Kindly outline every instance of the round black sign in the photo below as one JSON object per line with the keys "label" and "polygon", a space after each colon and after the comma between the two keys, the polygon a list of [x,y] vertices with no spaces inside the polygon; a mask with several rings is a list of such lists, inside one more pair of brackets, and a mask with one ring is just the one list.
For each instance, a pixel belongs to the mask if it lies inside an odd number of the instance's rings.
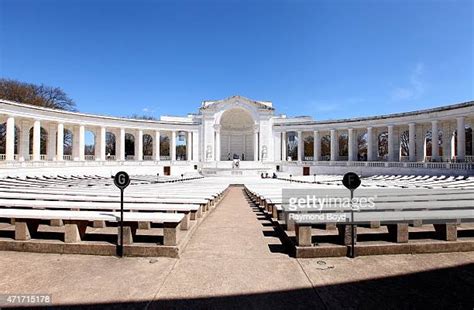
{"label": "round black sign", "polygon": [[125,172],[123,171],[119,171],[121,172],[116,173],[114,179],[114,184],[119,188],[123,190],[124,189],[130,184],[130,179],[129,175]]}
{"label": "round black sign", "polygon": [[352,172],[349,172],[344,175],[342,182],[345,187],[350,190],[354,190],[358,188],[360,186],[361,182],[360,178],[359,177],[356,173]]}

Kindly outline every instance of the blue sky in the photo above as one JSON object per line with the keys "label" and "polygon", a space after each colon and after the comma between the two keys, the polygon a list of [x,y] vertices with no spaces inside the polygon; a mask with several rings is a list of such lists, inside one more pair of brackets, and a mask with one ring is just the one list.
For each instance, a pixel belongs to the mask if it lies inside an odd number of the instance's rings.
{"label": "blue sky", "polygon": [[207,1],[110,1],[0,0],[0,76],[35,83],[43,83],[62,88],[76,101],[79,111],[122,116],[131,114],[164,115],[183,115],[197,110],[202,100],[223,98],[237,94],[258,100],[272,100],[278,112],[290,115],[310,115],[319,120],[406,111],[466,101],[474,99],[473,1]]}

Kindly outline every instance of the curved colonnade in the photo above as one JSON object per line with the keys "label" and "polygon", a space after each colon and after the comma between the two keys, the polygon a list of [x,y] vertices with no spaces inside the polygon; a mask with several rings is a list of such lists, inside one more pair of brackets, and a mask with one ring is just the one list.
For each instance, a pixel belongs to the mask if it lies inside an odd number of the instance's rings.
{"label": "curved colonnade", "polygon": [[284,115],[276,115],[271,102],[255,101],[238,96],[216,101],[204,101],[198,113],[182,117],[163,116],[158,121],[129,119],[56,110],[0,100],[0,167],[43,167],[117,165],[147,165],[178,167],[173,173],[198,169],[233,169],[232,160],[238,158],[241,162],[240,169],[268,169],[307,174],[317,172],[318,167],[354,167],[442,169],[471,171],[473,158],[472,129],[474,125],[474,101],[425,110],[380,116],[326,121],[315,121],[308,117],[289,118]]}

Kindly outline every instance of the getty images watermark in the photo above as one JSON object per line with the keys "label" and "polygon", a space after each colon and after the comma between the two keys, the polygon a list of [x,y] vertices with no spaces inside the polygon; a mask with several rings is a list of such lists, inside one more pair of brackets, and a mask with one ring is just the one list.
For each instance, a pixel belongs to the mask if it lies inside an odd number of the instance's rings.
{"label": "getty images watermark", "polygon": [[350,211],[372,211],[376,210],[376,206],[378,195],[372,192],[360,192],[360,195],[356,195],[351,199],[349,190],[344,189],[283,189],[282,198],[282,206],[289,220],[294,220],[300,222],[350,222]]}

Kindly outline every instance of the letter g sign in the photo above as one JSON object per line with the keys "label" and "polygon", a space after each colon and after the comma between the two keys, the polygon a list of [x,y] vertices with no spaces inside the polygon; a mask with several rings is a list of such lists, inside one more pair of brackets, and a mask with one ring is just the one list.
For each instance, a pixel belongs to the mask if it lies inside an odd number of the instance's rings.
{"label": "letter g sign", "polygon": [[118,188],[122,190],[126,188],[130,183],[130,179],[129,175],[125,172],[123,171],[117,172],[114,178],[114,183]]}

